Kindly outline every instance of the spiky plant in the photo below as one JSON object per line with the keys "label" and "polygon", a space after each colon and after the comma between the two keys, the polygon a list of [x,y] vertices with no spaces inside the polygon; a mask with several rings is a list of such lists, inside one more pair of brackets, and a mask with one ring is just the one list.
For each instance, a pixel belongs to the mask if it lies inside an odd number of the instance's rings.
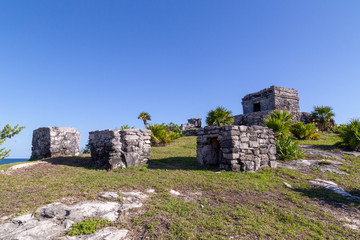
{"label": "spiky plant", "polygon": [[335,115],[332,108],[329,106],[315,106],[313,111],[311,112],[312,116],[312,120],[316,125],[320,131],[330,131],[334,128],[335,124],[335,122],[333,118]]}
{"label": "spiky plant", "polygon": [[148,122],[146,121],[151,121],[151,117],[149,113],[145,112],[141,112],[138,117],[138,119],[142,120],[144,123],[145,127],[148,127]]}
{"label": "spiky plant", "polygon": [[225,107],[219,106],[216,109],[212,110],[211,110],[207,113],[206,122],[208,126],[215,126],[232,125],[234,120],[234,118],[232,115],[232,111],[228,110]]}
{"label": "spiky plant", "polygon": [[292,124],[291,118],[294,116],[286,111],[273,110],[264,121],[265,126],[273,130],[276,138],[281,139],[283,139],[289,136],[290,136],[290,128]]}
{"label": "spiky plant", "polygon": [[358,119],[352,119],[349,123],[342,127],[341,131],[339,136],[341,137],[343,143],[349,146],[354,150],[356,151],[360,151],[360,120]]}

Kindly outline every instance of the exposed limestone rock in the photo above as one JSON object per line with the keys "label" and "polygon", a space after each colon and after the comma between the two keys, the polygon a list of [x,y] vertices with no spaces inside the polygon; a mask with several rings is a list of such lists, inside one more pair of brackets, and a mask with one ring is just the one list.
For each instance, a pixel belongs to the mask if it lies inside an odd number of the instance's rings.
{"label": "exposed limestone rock", "polygon": [[124,239],[127,235],[128,231],[124,229],[108,228],[103,229],[92,235],[69,237],[70,236],[60,237],[70,229],[73,223],[77,223],[82,221],[86,218],[99,218],[106,219],[112,222],[118,219],[121,213],[125,213],[129,210],[143,206],[142,201],[146,199],[148,196],[140,192],[122,192],[121,195],[125,197],[123,203],[117,202],[86,201],[70,206],[58,202],[46,205],[36,210],[36,216],[30,214],[26,214],[7,221],[0,225],[0,239],[5,240],[24,239],[28,240],[49,239],[85,239],[89,240],[108,239]]}

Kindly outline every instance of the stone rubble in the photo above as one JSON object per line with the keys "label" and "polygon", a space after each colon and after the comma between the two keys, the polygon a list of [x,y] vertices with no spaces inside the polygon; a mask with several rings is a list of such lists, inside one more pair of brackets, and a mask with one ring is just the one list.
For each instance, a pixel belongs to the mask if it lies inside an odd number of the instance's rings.
{"label": "stone rubble", "polygon": [[[57,202],[43,206],[36,210],[34,215],[30,214],[26,214],[7,221],[0,225],[0,239],[5,240],[24,239],[28,240],[49,239],[85,239],[89,240],[106,239],[124,239],[127,235],[128,231],[124,229],[106,228],[92,235],[69,237],[70,236],[60,237],[64,234],[71,228],[72,224],[80,222],[87,218],[99,218],[106,219],[112,222],[116,221],[122,213],[126,215],[128,211],[143,206],[142,201],[146,199],[148,196],[140,192],[120,192],[124,199],[123,203],[118,202],[86,201],[70,206]],[[105,193],[101,193],[103,196]]]}
{"label": "stone rubble", "polygon": [[317,179],[313,180],[308,181],[313,185],[317,186],[322,187],[334,192],[343,196],[349,199],[354,200],[360,201],[360,197],[356,196],[353,195],[347,192],[342,188],[338,186],[335,182],[323,180],[321,179]]}
{"label": "stone rubble", "polygon": [[185,136],[196,136],[197,132],[197,129],[201,128],[202,121],[201,123],[202,118],[190,118],[192,119],[188,119],[188,123],[186,124],[181,124],[182,134]]}
{"label": "stone rubble", "polygon": [[80,154],[80,138],[81,134],[75,128],[57,127],[43,127],[37,129],[33,131],[32,145],[32,152],[31,159],[38,159],[54,157],[63,156],[75,156]]}
{"label": "stone rubble", "polygon": [[151,131],[142,129],[128,129],[120,130],[116,130],[112,130],[94,131],[89,133],[89,144],[91,151],[91,158],[96,162],[98,166],[108,168],[108,169],[123,168],[145,164],[150,160],[150,151],[151,145],[150,141],[151,137]]}
{"label": "stone rubble", "polygon": [[236,171],[255,171],[267,167],[276,168],[276,151],[274,134],[272,130],[268,128],[259,126],[254,126],[250,127],[246,126],[224,126],[220,127],[206,127],[198,130],[197,145],[197,160],[199,164],[203,166],[210,165],[216,166],[222,169]]}

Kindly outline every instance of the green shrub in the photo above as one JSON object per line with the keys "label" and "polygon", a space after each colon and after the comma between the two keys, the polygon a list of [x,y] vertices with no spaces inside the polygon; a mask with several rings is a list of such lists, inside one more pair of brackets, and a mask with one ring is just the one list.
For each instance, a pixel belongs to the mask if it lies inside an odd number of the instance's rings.
{"label": "green shrub", "polygon": [[74,223],[72,226],[72,228],[68,231],[67,235],[73,236],[78,235],[82,235],[95,233],[96,231],[105,227],[106,227],[112,223],[108,220],[104,219],[98,219],[88,218],[83,221],[78,223]]}
{"label": "green shrub", "polygon": [[276,146],[277,154],[277,158],[283,160],[290,160],[302,158],[304,155],[304,153],[305,152],[301,151],[296,142],[293,141],[291,137],[286,137],[288,138],[276,139]]}
{"label": "green shrub", "polygon": [[168,129],[167,131],[167,127],[164,123],[162,124],[149,124],[147,128],[152,131],[151,142],[153,145],[158,144],[164,144],[169,143],[171,142],[171,138]]}
{"label": "green shrub", "polygon": [[126,125],[122,125],[120,128],[120,130],[129,129],[134,129],[134,127],[130,127],[129,125],[125,124]]}
{"label": "green shrub", "polygon": [[292,125],[291,124],[290,130],[291,132],[296,138],[301,139],[305,139],[310,140],[308,139],[316,140],[321,138],[320,134],[319,134],[317,129],[314,123],[306,124],[306,125],[299,121],[297,121],[297,122]]}
{"label": "green shrub", "polygon": [[225,107],[220,106],[213,110],[211,110],[207,113],[206,122],[209,126],[215,126],[232,125],[234,120],[234,118],[232,115],[232,111],[226,109]]}
{"label": "green shrub", "polygon": [[352,149],[356,151],[360,151],[360,120],[358,119],[352,119],[349,123],[343,126],[339,135],[342,140],[342,143],[351,147]]}
{"label": "green shrub", "polygon": [[312,116],[312,121],[315,122],[316,125],[320,131],[330,131],[334,128],[335,124],[335,122],[333,118],[335,115],[332,108],[329,106],[315,106],[313,111],[311,112]]}
{"label": "green shrub", "polygon": [[170,122],[167,126],[167,131],[169,131],[170,137],[173,141],[174,140],[181,137],[182,135],[182,130],[180,126],[172,122]]}
{"label": "green shrub", "polygon": [[264,121],[265,126],[273,130],[276,138],[279,139],[285,139],[291,135],[290,130],[292,123],[291,118],[292,120],[293,115],[285,111],[274,110],[274,111],[270,113],[268,117]]}

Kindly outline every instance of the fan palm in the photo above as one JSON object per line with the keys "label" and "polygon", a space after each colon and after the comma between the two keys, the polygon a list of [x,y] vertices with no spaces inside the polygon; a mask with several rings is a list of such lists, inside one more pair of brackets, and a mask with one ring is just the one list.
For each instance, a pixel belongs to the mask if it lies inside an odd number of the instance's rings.
{"label": "fan palm", "polygon": [[313,120],[320,131],[328,131],[332,130],[335,124],[335,122],[333,118],[335,115],[332,108],[328,106],[315,106],[314,109],[311,114],[312,114],[312,120]]}
{"label": "fan palm", "polygon": [[290,126],[292,125],[292,121],[293,115],[285,111],[274,110],[274,111],[269,114],[267,118],[264,121],[265,126],[273,130],[276,137],[281,139],[285,139],[286,137],[290,136]]}
{"label": "fan palm", "polygon": [[208,112],[206,119],[206,121],[207,125],[211,126],[215,126],[232,125],[234,118],[232,115],[232,111],[228,110],[225,108],[221,106],[220,106],[215,109]]}
{"label": "fan palm", "polygon": [[144,120],[143,121],[146,128],[148,127],[148,122],[146,121],[151,121],[151,117],[149,113],[145,112],[141,112],[138,117],[138,119]]}

